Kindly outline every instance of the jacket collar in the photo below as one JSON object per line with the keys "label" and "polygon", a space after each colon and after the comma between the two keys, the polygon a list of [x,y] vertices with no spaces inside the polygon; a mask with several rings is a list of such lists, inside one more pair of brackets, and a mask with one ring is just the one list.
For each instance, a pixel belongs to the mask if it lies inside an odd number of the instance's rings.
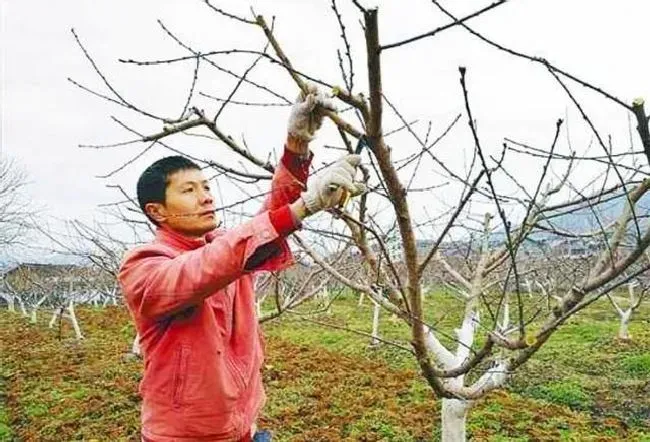
{"label": "jacket collar", "polygon": [[171,246],[175,248],[188,251],[190,250],[194,250],[205,245],[213,240],[216,235],[216,231],[209,232],[202,237],[198,238],[191,237],[184,235],[165,226],[161,226],[156,229],[156,239],[157,241]]}

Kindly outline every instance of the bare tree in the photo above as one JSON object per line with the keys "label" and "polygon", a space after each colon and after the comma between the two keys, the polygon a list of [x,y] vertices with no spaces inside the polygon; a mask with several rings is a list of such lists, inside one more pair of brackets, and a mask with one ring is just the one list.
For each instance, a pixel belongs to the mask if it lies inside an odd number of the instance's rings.
{"label": "bare tree", "polygon": [[[650,228],[642,201],[650,186],[647,176],[650,153],[650,132],[642,98],[628,103],[543,59],[507,48],[473,29],[466,22],[506,3],[501,0],[464,17],[456,17],[435,0],[431,3],[449,18],[449,24],[398,42],[381,45],[377,9],[365,9],[357,0],[352,2],[361,18],[365,53],[366,92],[358,94],[358,75],[344,19],[335,0],[331,4],[345,50],[338,53],[343,87],[300,70],[283,50],[271,25],[260,15],[245,17],[221,10],[206,0],[216,19],[229,20],[260,30],[264,49],[236,48],[198,49],[183,41],[160,21],[164,34],[177,43],[188,55],[160,60],[122,60],[128,64],[146,66],[186,63],[191,66],[191,84],[179,118],[158,116],[138,107],[117,91],[95,62],[75,32],[75,39],[108,90],[100,93],[71,80],[78,87],[162,125],[162,130],[147,134],[117,122],[136,137],[120,143],[84,147],[100,148],[145,143],[145,150],[156,144],[178,152],[170,143],[176,133],[211,138],[241,157],[242,163],[226,165],[208,158],[194,158],[214,173],[216,182],[229,181],[246,196],[221,208],[244,217],[245,208],[262,196],[256,184],[269,179],[274,167],[270,159],[256,156],[246,143],[235,140],[220,125],[225,106],[283,106],[292,102],[271,86],[249,77],[263,59],[268,71],[276,69],[287,74],[298,89],[305,91],[309,81],[331,89],[345,110],[325,113],[341,137],[330,145],[333,149],[364,154],[366,164],[361,171],[370,191],[352,205],[311,220],[302,233],[292,235],[296,246],[328,277],[302,287],[312,293],[329,278],[361,294],[401,320],[410,333],[410,347],[397,342],[386,342],[412,354],[429,386],[442,398],[442,437],[445,442],[466,440],[466,418],[471,407],[489,392],[504,386],[510,374],[532,357],[562,324],[581,310],[638,277],[650,267],[642,258],[650,242]],[[454,28],[461,28],[487,46],[546,71],[587,126],[598,154],[580,154],[573,148],[563,118],[549,123],[546,146],[534,146],[526,140],[513,140],[504,135],[498,150],[484,146],[471,100],[471,76],[466,67],[459,67],[458,93],[462,104],[456,116],[434,135],[431,123],[423,130],[398,108],[382,86],[382,55]],[[607,103],[613,103],[637,123],[637,137],[630,136],[629,146],[619,146],[604,138],[574,93],[576,85]],[[197,94],[216,103],[210,112],[195,105],[200,66],[218,70],[237,80],[232,90]],[[462,312],[456,329],[446,330],[438,324],[441,315],[434,296],[425,296],[423,288],[436,283],[458,302]],[[268,278],[267,287],[275,296],[278,313],[303,298],[290,292],[300,282]],[[224,56],[252,56],[253,60],[243,73],[235,73],[219,63]],[[352,273],[343,259],[331,259],[332,244],[340,244],[339,251],[354,246],[358,260]],[[561,223],[577,212],[590,214],[595,229],[590,230]],[[460,145],[444,143],[459,121],[467,122],[466,137]],[[585,251],[574,255],[562,252],[565,239],[582,242]],[[234,98],[243,85],[264,98],[253,102]],[[424,197],[441,208],[434,213],[430,203],[420,210],[415,208]],[[448,159],[460,155],[468,160],[462,168]],[[133,200],[120,188],[126,205]],[[642,149],[636,150],[634,138],[640,138]],[[608,212],[601,209],[608,203],[614,204]],[[533,296],[535,286],[541,295]]]}
{"label": "bare tree", "polygon": [[[107,221],[89,223],[78,220],[70,220],[62,222],[62,227],[58,230],[45,222],[34,223],[36,231],[41,235],[44,244],[49,242],[48,250],[62,256],[68,257],[84,264],[85,272],[78,272],[75,284],[71,281],[69,289],[59,301],[55,307],[49,324],[51,328],[59,321],[66,319],[72,323],[78,339],[84,338],[74,309],[75,304],[91,305],[101,307],[122,305],[121,295],[116,278],[123,255],[130,248],[143,242],[148,229],[143,229],[141,225],[132,223],[126,224],[128,228],[118,234],[110,229],[110,224],[122,219],[123,214],[116,208],[105,212],[108,217]],[[139,338],[136,333],[130,348],[131,355],[140,356]]]}
{"label": "bare tree", "polygon": [[53,316],[49,323],[50,329],[54,326],[56,319],[68,319],[73,328],[77,339],[84,339],[81,330],[74,308],[75,304],[82,302],[88,295],[88,280],[92,278],[92,270],[88,268],[64,265],[40,264],[22,263],[14,268],[4,279],[5,288],[18,300],[24,316],[28,317],[31,323],[37,324],[38,320],[38,313],[44,311],[51,311]]}
{"label": "bare tree", "polygon": [[629,325],[632,315],[640,306],[642,301],[647,293],[647,287],[643,288],[640,294],[636,294],[635,289],[639,285],[636,281],[628,283],[628,289],[629,299],[627,304],[627,308],[623,309],[621,300],[617,301],[614,296],[608,294],[607,296],[618,314],[619,315],[620,323],[618,334],[618,338],[622,340],[631,340],[632,337],[629,332]]}
{"label": "bare tree", "polygon": [[0,246],[5,248],[19,244],[27,230],[29,216],[34,215],[30,211],[24,193],[24,189],[27,184],[27,175],[18,165],[15,161],[3,155],[0,155]]}

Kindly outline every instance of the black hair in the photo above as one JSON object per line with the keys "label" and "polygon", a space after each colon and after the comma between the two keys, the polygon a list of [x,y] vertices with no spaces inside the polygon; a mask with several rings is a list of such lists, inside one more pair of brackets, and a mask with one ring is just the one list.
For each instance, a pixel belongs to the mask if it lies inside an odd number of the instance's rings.
{"label": "black hair", "polygon": [[147,168],[140,176],[137,183],[137,196],[140,207],[143,212],[151,222],[158,226],[159,224],[148,215],[145,209],[146,204],[151,203],[160,203],[165,204],[165,193],[171,175],[178,171],[192,169],[200,170],[200,167],[194,162],[182,156],[168,156],[156,161]]}

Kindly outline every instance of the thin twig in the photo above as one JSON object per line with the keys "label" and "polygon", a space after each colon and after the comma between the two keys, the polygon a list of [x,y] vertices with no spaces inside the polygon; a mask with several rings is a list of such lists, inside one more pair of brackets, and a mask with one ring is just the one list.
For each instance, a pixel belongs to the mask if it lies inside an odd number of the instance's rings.
{"label": "thin twig", "polygon": [[178,120],[183,120],[185,117],[193,95],[198,76],[200,64],[201,57],[199,53],[196,57],[196,65],[193,74],[192,82],[190,88],[187,99]]}
{"label": "thin twig", "polygon": [[[342,17],[336,5],[336,0],[332,0],[332,8],[336,16],[339,26],[341,30],[341,37],[344,43],[346,55],[348,62],[348,66],[349,78],[348,78],[341,62],[340,63],[341,72],[349,94],[351,94],[353,90],[354,82],[354,74],[352,58],[350,45],[347,37],[346,30]],[[340,54],[339,57],[340,60]]]}
{"label": "thin twig", "polygon": [[397,42],[381,46],[381,51],[397,47],[417,41],[424,38],[434,36],[440,32],[453,27],[482,14],[502,4],[506,3],[507,0],[500,0],[460,19],[449,24],[439,27],[431,31]]}
{"label": "thin twig", "polygon": [[113,94],[117,99],[117,100],[130,109],[140,113],[148,117],[162,121],[166,121],[164,118],[154,115],[148,112],[142,110],[132,104],[125,99],[122,95],[118,93],[100,70],[93,59],[88,52],[81,42],[75,30],[71,28],[71,31],[78,45],[81,49],[85,56],[91,64],[93,68],[98,75],[106,86]]}
{"label": "thin twig", "polygon": [[256,102],[252,102],[238,101],[230,99],[230,100],[222,98],[216,97],[207,93],[199,92],[199,95],[212,99],[216,101],[221,102],[227,101],[231,104],[247,106],[264,107],[286,107],[291,106],[291,103],[272,103]]}
{"label": "thin twig", "polygon": [[[262,58],[260,54],[254,61],[246,70],[242,75],[233,89],[230,93],[226,100],[222,103],[215,116],[213,120],[213,124],[216,124],[218,118],[237,91],[247,76]],[[263,51],[266,52],[268,45],[267,43]]]}
{"label": "thin twig", "polygon": [[628,110],[632,111],[632,107],[625,103],[621,100],[606,92],[602,89],[584,81],[551,64],[548,60],[538,57],[530,56],[507,48],[488,39],[481,34],[468,27],[465,23],[461,23],[458,19],[442,6],[438,0],[431,0],[441,11],[458,23],[473,35],[490,45],[500,50],[515,56],[521,58],[534,62],[539,63],[552,70],[598,93],[615,102]]}
{"label": "thin twig", "polygon": [[210,0],[204,0],[205,4],[211,8],[213,10],[219,14],[231,19],[232,19],[245,23],[250,24],[254,24],[254,21],[249,20],[224,11],[224,10],[218,8],[213,5],[208,1]]}

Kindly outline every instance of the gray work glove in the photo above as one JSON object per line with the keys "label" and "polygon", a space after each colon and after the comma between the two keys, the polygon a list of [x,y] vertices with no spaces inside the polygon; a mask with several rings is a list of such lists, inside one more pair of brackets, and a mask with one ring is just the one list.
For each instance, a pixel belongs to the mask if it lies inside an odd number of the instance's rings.
{"label": "gray work glove", "polygon": [[301,92],[292,108],[288,123],[288,133],[295,137],[308,141],[312,140],[317,130],[321,127],[325,110],[336,111],[336,108],[333,102],[327,95],[312,84],[307,84],[307,94]]}
{"label": "gray work glove", "polygon": [[350,197],[354,197],[363,194],[366,190],[366,186],[362,183],[355,183],[354,179],[357,167],[361,161],[360,155],[345,155],[337,161],[326,168],[314,177],[310,179],[307,190],[301,194],[302,198],[309,213],[312,214],[324,209],[328,209],[344,205]]}

